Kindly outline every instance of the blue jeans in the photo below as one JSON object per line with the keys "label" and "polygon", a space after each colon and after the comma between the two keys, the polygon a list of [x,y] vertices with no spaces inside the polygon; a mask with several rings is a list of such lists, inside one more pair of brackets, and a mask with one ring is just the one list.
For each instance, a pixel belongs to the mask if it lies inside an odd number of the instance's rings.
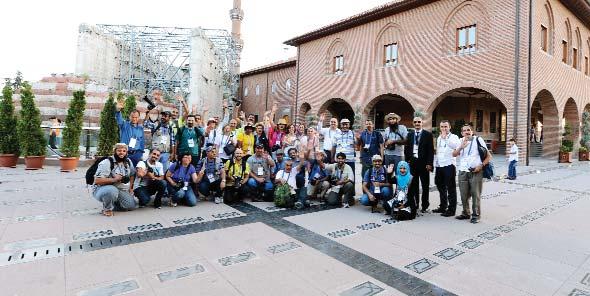
{"label": "blue jeans", "polygon": [[133,154],[129,154],[128,157],[132,162],[135,168],[137,166],[138,162],[142,160],[143,155],[144,151],[142,150],[134,150]]}
{"label": "blue jeans", "polygon": [[[377,200],[377,202],[382,199],[382,202],[385,202],[391,198],[392,191],[390,187],[380,187],[380,189],[381,193],[377,194],[373,194]],[[359,202],[363,205],[367,206],[371,205],[370,200],[367,194],[365,192],[360,199]]]}
{"label": "blue jeans", "polygon": [[221,189],[220,190],[221,179],[219,179],[211,183],[207,177],[208,176],[204,176],[198,186],[198,189],[201,194],[205,196],[209,196],[211,194],[215,194],[215,196],[220,197],[222,196]]}
{"label": "blue jeans", "polygon": [[159,161],[162,163],[163,167],[163,173],[164,175],[167,171],[169,167],[170,163],[169,164],[170,153],[168,152],[162,152]]}
{"label": "blue jeans", "polygon": [[149,203],[151,199],[151,195],[157,194],[154,201],[154,206],[158,207],[161,206],[161,200],[164,195],[166,191],[166,182],[163,180],[151,180],[146,186],[142,186],[135,189],[134,193],[138,198],[140,206],[145,206]]}
{"label": "blue jeans", "polygon": [[273,185],[271,181],[270,180],[266,180],[262,183],[258,183],[254,178],[249,178],[249,179],[246,184],[251,192],[254,192],[263,185],[264,185],[263,190],[267,191],[272,190],[273,190]]}
{"label": "blue jeans", "polygon": [[513,179],[517,178],[516,177],[516,169],[517,161],[515,160],[511,160],[513,161],[510,161],[508,169],[508,178]]}
{"label": "blue jeans", "polygon": [[168,192],[172,197],[172,201],[176,203],[178,203],[182,201],[184,201],[186,205],[190,207],[194,207],[196,205],[197,201],[196,195],[193,191],[192,187],[189,185],[187,188],[187,190],[183,190],[182,187],[178,189],[172,186],[168,183]]}

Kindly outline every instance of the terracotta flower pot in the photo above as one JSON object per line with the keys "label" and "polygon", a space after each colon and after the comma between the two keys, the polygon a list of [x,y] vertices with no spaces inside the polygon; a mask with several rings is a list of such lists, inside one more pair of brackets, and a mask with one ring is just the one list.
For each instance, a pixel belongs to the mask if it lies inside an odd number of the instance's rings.
{"label": "terracotta flower pot", "polygon": [[18,160],[18,155],[12,154],[0,154],[0,167],[6,167],[15,168]]}
{"label": "terracotta flower pot", "polygon": [[587,150],[587,152],[579,152],[579,157],[579,161],[589,161],[590,159],[590,155],[588,154],[590,154]]}
{"label": "terracotta flower pot", "polygon": [[26,170],[33,170],[42,169],[44,164],[45,156],[26,156],[25,159]]}
{"label": "terracotta flower pot", "polygon": [[76,170],[78,165],[79,159],[80,158],[74,157],[60,157],[59,160],[62,172],[71,172]]}
{"label": "terracotta flower pot", "polygon": [[561,163],[571,163],[571,152],[561,152],[560,150],[559,154],[559,158],[558,162]]}

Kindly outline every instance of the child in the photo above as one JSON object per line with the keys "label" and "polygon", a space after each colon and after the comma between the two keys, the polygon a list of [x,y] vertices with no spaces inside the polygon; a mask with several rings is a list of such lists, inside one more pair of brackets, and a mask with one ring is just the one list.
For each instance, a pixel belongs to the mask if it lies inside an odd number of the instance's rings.
{"label": "child", "polygon": [[511,148],[510,147],[509,158],[508,177],[506,177],[510,180],[515,180],[516,178],[516,167],[518,160],[518,148],[516,144],[515,138],[511,138],[509,141]]}

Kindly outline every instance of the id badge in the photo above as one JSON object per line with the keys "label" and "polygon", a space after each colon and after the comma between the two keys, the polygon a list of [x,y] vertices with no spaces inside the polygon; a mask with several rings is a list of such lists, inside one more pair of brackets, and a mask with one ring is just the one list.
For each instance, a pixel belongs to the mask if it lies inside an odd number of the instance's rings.
{"label": "id badge", "polygon": [[281,145],[281,141],[279,140],[277,140],[275,145],[281,146],[279,145]]}
{"label": "id badge", "polygon": [[370,145],[371,144],[365,144],[364,147],[364,149],[369,149]]}
{"label": "id badge", "polygon": [[191,148],[193,148],[195,145],[194,139],[188,139],[188,146]]}
{"label": "id badge", "polygon": [[169,142],[169,137],[167,136],[162,136],[161,139],[160,143],[164,145],[167,145]]}
{"label": "id badge", "polygon": [[264,174],[264,170],[263,167],[258,167],[257,170],[257,174],[258,176],[262,176]]}
{"label": "id badge", "polygon": [[215,181],[215,177],[214,174],[208,174],[207,176],[209,180],[210,183],[213,183]]}
{"label": "id badge", "polygon": [[413,152],[414,157],[418,158],[418,145],[414,145]]}
{"label": "id badge", "polygon": [[190,183],[185,181],[184,184],[184,188],[183,186],[182,190],[187,191],[188,189],[188,184]]}
{"label": "id badge", "polygon": [[129,142],[129,147],[134,149],[137,143],[137,140],[135,138],[131,138]]}
{"label": "id badge", "polygon": [[376,194],[380,194],[381,193],[380,188],[379,186],[378,186],[374,188],[374,193]]}
{"label": "id badge", "polygon": [[322,176],[318,173],[316,173],[313,178],[318,179]]}

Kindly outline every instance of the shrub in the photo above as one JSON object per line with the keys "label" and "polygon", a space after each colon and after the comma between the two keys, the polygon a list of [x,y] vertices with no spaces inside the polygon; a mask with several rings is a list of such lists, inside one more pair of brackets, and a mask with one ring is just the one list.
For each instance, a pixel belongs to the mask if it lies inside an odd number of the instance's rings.
{"label": "shrub", "polygon": [[79,152],[80,138],[82,131],[83,119],[86,102],[85,101],[85,91],[80,90],[73,93],[73,99],[71,100],[66,119],[66,126],[63,132],[63,144],[61,148],[66,157],[79,157]]}
{"label": "shrub", "polygon": [[0,154],[19,154],[19,145],[17,132],[15,128],[17,125],[17,118],[14,112],[14,105],[12,96],[13,94],[12,88],[10,80],[7,80],[2,92],[2,100],[0,103]]}
{"label": "shrub", "polygon": [[36,106],[34,100],[34,94],[33,96],[31,85],[26,82],[23,82],[20,92],[21,106],[20,116],[17,125],[19,142],[22,153],[25,156],[44,156],[45,154],[47,141],[41,128],[40,110]]}
{"label": "shrub", "polygon": [[97,156],[108,156],[112,154],[114,145],[119,141],[119,130],[115,116],[116,108],[116,104],[114,100],[114,95],[110,93],[109,97],[104,106],[100,116],[100,127],[98,143]]}

